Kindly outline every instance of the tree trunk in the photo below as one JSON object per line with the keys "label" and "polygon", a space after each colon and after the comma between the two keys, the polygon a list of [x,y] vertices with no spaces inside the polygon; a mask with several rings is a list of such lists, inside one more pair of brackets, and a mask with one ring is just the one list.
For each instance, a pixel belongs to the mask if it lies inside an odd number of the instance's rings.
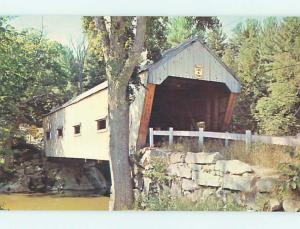
{"label": "tree trunk", "polygon": [[110,210],[118,210],[131,209],[133,202],[133,194],[132,179],[129,161],[129,105],[127,95],[127,84],[123,84],[116,82],[112,82],[108,85],[109,117],[110,141],[109,145],[110,153],[110,162],[112,181],[112,195],[110,199]]}

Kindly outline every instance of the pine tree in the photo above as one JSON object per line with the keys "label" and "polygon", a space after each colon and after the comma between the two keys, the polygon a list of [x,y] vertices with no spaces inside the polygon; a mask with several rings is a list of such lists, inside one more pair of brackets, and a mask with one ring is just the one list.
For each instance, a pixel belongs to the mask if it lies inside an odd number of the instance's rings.
{"label": "pine tree", "polygon": [[268,50],[269,58],[266,62],[268,67],[268,73],[271,77],[268,86],[268,95],[259,100],[256,107],[256,114],[255,116],[258,121],[261,132],[274,135],[279,134],[296,134],[299,130],[299,112],[300,100],[298,91],[300,80],[300,19],[296,17],[288,17],[283,19],[283,21],[279,27],[273,25],[271,30],[278,29],[278,32],[270,36],[268,44],[269,44]]}
{"label": "pine tree", "polygon": [[226,48],[226,36],[223,32],[221,23],[217,23],[216,26],[209,30],[207,34],[207,43],[210,48],[221,58],[224,56]]}

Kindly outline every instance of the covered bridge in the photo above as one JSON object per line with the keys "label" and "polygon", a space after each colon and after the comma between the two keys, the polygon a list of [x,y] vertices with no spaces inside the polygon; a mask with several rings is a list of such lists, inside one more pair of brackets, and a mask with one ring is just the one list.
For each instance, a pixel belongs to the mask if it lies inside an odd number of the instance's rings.
{"label": "covered bridge", "polygon": [[177,47],[166,51],[160,61],[145,67],[141,70],[140,75],[143,81],[147,86],[148,90],[139,92],[136,100],[131,106],[132,127],[133,132],[131,138],[133,146],[137,143],[138,148],[145,145],[149,127],[157,128],[163,130],[167,130],[170,126],[177,130],[194,130],[199,128],[199,123],[204,124],[205,130],[216,131],[222,131],[228,129],[230,124],[234,106],[238,95],[241,89],[240,81],[228,67],[198,38],[194,38],[189,40]]}
{"label": "covered bridge", "polygon": [[[130,151],[141,147],[146,144],[149,127],[163,130],[172,127],[176,130],[193,130],[198,128],[199,124],[204,125],[206,130],[217,131],[226,130],[230,124],[234,106],[237,96],[240,92],[241,86],[239,81],[232,72],[200,39],[194,38],[187,41],[175,48],[169,50],[164,53],[160,61],[145,67],[139,72],[139,76],[146,89],[135,90],[135,99],[130,105],[130,118],[129,122],[130,130]],[[50,112],[44,119],[45,139],[45,146],[46,156],[53,157],[83,158],[87,159],[108,160],[109,126],[106,118],[108,113],[107,92],[107,83],[104,82]]]}

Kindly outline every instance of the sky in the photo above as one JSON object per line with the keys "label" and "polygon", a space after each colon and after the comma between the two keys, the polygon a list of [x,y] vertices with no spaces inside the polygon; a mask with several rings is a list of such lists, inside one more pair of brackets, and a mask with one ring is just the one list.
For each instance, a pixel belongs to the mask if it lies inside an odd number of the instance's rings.
{"label": "sky", "polygon": [[[12,19],[12,25],[19,30],[30,28],[33,28],[39,30],[43,29],[44,34],[50,39],[55,40],[67,46],[72,47],[72,40],[74,43],[83,39],[83,34],[81,26],[81,16],[18,16]],[[230,36],[233,28],[240,22],[244,22],[248,17],[234,17],[224,16],[219,18],[222,24],[225,33]],[[262,19],[265,17],[254,17],[257,18]]]}

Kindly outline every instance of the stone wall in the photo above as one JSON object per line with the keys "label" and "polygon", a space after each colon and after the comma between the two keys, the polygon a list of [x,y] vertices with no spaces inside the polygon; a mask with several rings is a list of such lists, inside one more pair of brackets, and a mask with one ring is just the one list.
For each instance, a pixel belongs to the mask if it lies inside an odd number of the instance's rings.
{"label": "stone wall", "polygon": [[[244,206],[248,209],[255,210],[268,210],[275,211],[282,210],[282,201],[272,198],[272,193],[276,187],[276,185],[279,181],[279,176],[275,170],[266,168],[260,168],[256,166],[252,166],[239,160],[224,160],[223,156],[217,152],[209,153],[201,152],[197,153],[189,152],[168,152],[153,148],[145,148],[140,151],[141,155],[139,162],[135,163],[134,170],[135,196],[145,195],[151,192],[157,192],[158,189],[168,189],[173,197],[185,197],[193,201],[203,200],[212,195],[223,200],[225,204],[229,197],[234,200],[237,204]],[[165,162],[165,170],[164,175],[168,178],[168,182],[158,185],[153,171],[158,162]],[[257,202],[259,198],[269,199],[267,209],[260,209]],[[300,210],[299,205],[293,209],[296,211]]]}

